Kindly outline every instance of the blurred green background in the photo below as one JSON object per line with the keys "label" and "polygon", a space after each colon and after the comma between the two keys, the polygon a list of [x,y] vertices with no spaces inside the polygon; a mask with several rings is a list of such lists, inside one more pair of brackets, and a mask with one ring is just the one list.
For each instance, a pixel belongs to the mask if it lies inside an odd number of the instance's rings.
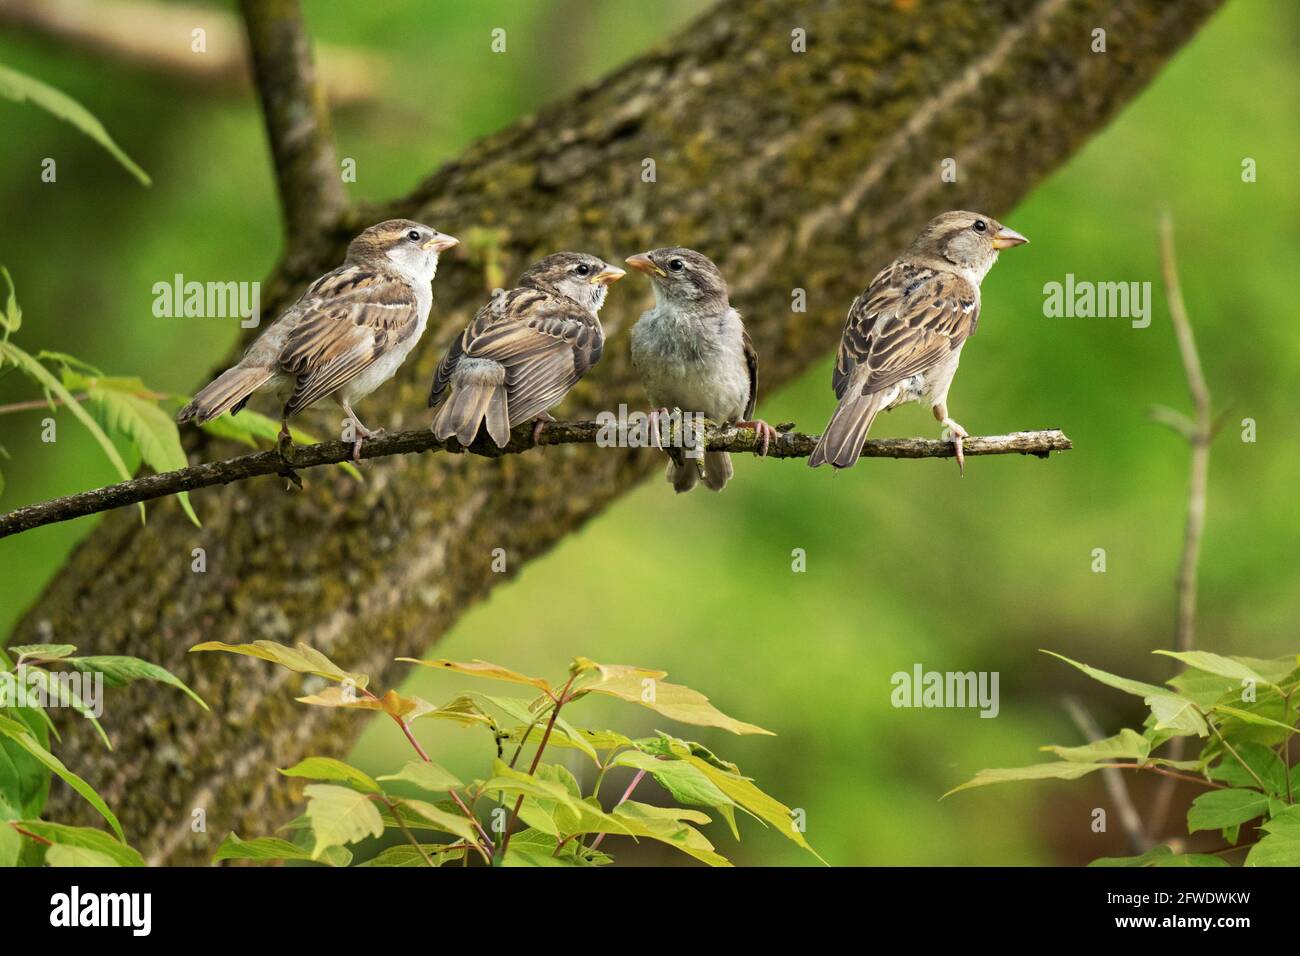
{"label": "blurred green background", "polygon": [[[573,655],[663,668],[734,716],[772,728],[778,737],[738,738],[679,727],[631,705],[580,702],[569,718],[584,725],[667,730],[707,743],[788,804],[806,810],[809,841],[833,864],[1072,864],[1124,849],[1117,832],[1092,834],[1090,808],[1107,805],[1099,780],[995,788],[938,799],[981,767],[1033,763],[1038,744],[1079,742],[1060,700],[1078,692],[1108,733],[1141,720],[1139,701],[1091,683],[1036,651],[1043,646],[1129,676],[1160,681],[1169,671],[1149,650],[1172,645],[1174,582],[1185,507],[1187,446],[1146,417],[1153,402],[1187,408],[1186,390],[1159,282],[1156,222],[1162,209],[1174,214],[1186,297],[1217,406],[1231,409],[1213,453],[1198,646],[1267,657],[1298,650],[1300,512],[1292,506],[1300,473],[1294,416],[1300,365],[1300,317],[1292,289],[1300,256],[1300,68],[1300,5],[1233,0],[1118,120],[1004,220],[1034,241],[1004,258],[985,283],[983,317],[951,396],[952,413],[976,435],[1060,425],[1077,450],[1051,459],[973,458],[962,481],[951,461],[866,461],[844,475],[742,458],[727,494],[675,496],[661,480],[647,483],[467,614],[435,652],[458,660],[479,657],[556,678]],[[24,34],[0,32],[0,62],[44,79],[85,103],[156,181],[142,189],[87,139],[37,109],[0,101],[0,260],[13,274],[26,319],[20,343],[63,350],[166,391],[190,391],[237,336],[236,323],[159,320],[151,316],[152,284],[180,271],[189,279],[262,279],[278,256],[279,228],[261,121],[249,93],[202,90]],[[389,66],[378,100],[335,111],[338,155],[357,159],[356,198],[397,196],[473,140],[664,39],[705,6],[695,2],[515,2],[342,4],[307,1],[308,22],[318,42],[370,51]],[[40,413],[0,415],[4,509],[112,481],[111,468],[65,414],[56,446],[39,443]],[[5,633],[94,522],[87,518],[0,541],[0,634]],[[889,676],[918,662],[928,669],[1000,671],[1001,715],[987,721],[973,711],[893,709]],[[1069,274],[1096,281],[1152,281],[1155,318],[1145,330],[1120,319],[1044,318],[1042,285]],[[761,399],[759,414],[816,431],[831,411],[830,355],[804,379]],[[707,829],[720,851],[743,864],[810,863],[800,849],[749,821],[738,846],[718,824]],[[461,775],[482,775],[490,747],[483,733],[426,725],[420,733],[434,757]],[[352,759],[380,773],[407,760],[406,744],[390,723],[373,723]],[[878,421],[875,435],[936,435],[927,410],[910,406]],[[441,702],[469,684],[449,674],[415,677],[407,689]],[[0,381],[0,405],[35,397],[13,374]],[[579,581],[584,599],[552,614],[553,595]],[[488,31],[507,27],[509,56],[490,54]],[[58,157],[58,184],[38,180],[43,157]],[[624,860],[678,862],[646,847]],[[1259,423],[1256,444],[1239,440],[1244,417]],[[1091,572],[1093,548],[1107,550],[1107,573]],[[807,572],[791,573],[792,549],[806,549]],[[1258,162],[1258,182],[1242,183],[1244,157]],[[863,281],[884,263],[863,262]]]}

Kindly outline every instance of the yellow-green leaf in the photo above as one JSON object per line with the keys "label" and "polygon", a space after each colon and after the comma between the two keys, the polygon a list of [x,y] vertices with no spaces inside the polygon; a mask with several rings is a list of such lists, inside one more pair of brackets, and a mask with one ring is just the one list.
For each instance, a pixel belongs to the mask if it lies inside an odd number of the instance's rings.
{"label": "yellow-green leaf", "polygon": [[508,682],[524,684],[536,687],[547,693],[551,693],[551,685],[544,679],[527,676],[507,668],[477,659],[469,662],[458,662],[442,659],[426,660],[403,657],[397,660],[437,669],[446,670],[473,676]]}
{"label": "yellow-green leaf", "polygon": [[423,789],[435,792],[445,792],[463,786],[462,782],[443,767],[431,761],[416,760],[406,763],[398,773],[379,776],[378,781],[402,781],[409,782]]}
{"label": "yellow-green leaf", "polygon": [[350,681],[359,688],[364,688],[368,682],[368,676],[344,671],[320,652],[301,642],[294,648],[265,640],[258,640],[251,643],[234,645],[218,641],[203,642],[190,648],[190,652],[219,651],[257,658],[281,665],[295,672],[311,674],[340,682]]}
{"label": "yellow-green leaf", "polygon": [[317,859],[330,847],[353,843],[368,836],[381,836],[385,828],[377,807],[367,795],[352,789],[331,784],[312,784],[305,788],[308,801],[306,814],[310,820],[315,840],[311,856],[313,860]]}
{"label": "yellow-green leaf", "polygon": [[372,793],[381,793],[381,786],[366,773],[341,761],[326,757],[308,757],[292,767],[277,771],[285,776],[303,778],[321,781],[341,781],[349,783],[362,790]]}

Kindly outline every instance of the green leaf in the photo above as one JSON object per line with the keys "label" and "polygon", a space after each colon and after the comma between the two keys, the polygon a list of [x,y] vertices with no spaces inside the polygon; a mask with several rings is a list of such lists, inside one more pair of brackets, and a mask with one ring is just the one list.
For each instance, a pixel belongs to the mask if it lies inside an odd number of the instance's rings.
{"label": "green leaf", "polygon": [[190,648],[190,653],[210,651],[219,651],[253,657],[272,662],[296,672],[311,674],[339,682],[350,682],[363,689],[368,683],[368,676],[344,671],[320,652],[301,642],[294,649],[265,639],[246,644],[233,645],[218,641],[203,642]]}
{"label": "green leaf", "polygon": [[72,710],[91,723],[108,750],[113,750],[111,742],[99,719],[95,715],[94,710],[81,696],[67,674],[60,676],[38,666],[27,664],[24,668],[25,678],[36,692],[44,695],[44,699],[56,705],[69,705]]}
{"label": "green leaf", "polygon": [[1107,767],[1104,763],[1083,763],[1062,761],[1015,768],[980,770],[974,778],[944,794],[944,798],[961,791],[977,787],[1000,783],[1047,779],[1058,779],[1073,780]]}
{"label": "green leaf", "polygon": [[821,862],[826,862],[808,843],[799,827],[794,811],[760,789],[748,778],[720,769],[703,758],[690,754],[683,758],[702,771],[712,782],[738,805],[756,818],[772,825],[775,830],[809,852]]}
{"label": "green leaf", "polygon": [[1238,761],[1231,753],[1224,753],[1219,764],[1208,771],[1208,776],[1215,781],[1242,788],[1259,788],[1251,771],[1263,781],[1268,793],[1278,795],[1285,793],[1287,784],[1287,768],[1277,754],[1270,748],[1251,740],[1236,744],[1235,749],[1242,762]]}
{"label": "green leaf", "polygon": [[[646,707],[674,720],[697,726],[717,727],[737,734],[757,734],[772,735],[772,732],[758,726],[733,719],[713,706],[706,696],[686,686],[673,684],[650,675],[663,673],[638,669],[627,669],[602,676],[594,682],[582,686],[579,693],[594,693],[610,696]],[[602,672],[611,668],[603,667]]]}
{"label": "green leaf", "polygon": [[1213,711],[1234,717],[1244,722],[1256,725],[1279,728],[1291,734],[1298,733],[1297,728],[1266,716],[1223,704],[1217,704],[1213,707]]}
{"label": "green leaf", "polygon": [[[148,391],[138,378],[107,378],[89,377],[65,368],[63,382],[70,391],[85,391],[101,424],[107,429],[121,435],[133,444],[146,464],[159,474],[189,467],[188,459],[181,445],[176,421],[160,407],[156,400],[142,397],[140,393]],[[188,492],[182,491],[176,495],[182,508],[196,528],[202,526],[193,509]]]}
{"label": "green leaf", "polygon": [[[362,862],[357,866],[366,867],[427,867],[428,863],[418,850],[410,844],[399,844],[387,848],[369,860]],[[465,848],[454,848],[441,844],[422,844],[421,847],[436,867],[454,862],[459,862],[467,851]]]}
{"label": "green leaf", "polygon": [[1157,718],[1156,728],[1176,730],[1183,734],[1195,734],[1203,737],[1208,735],[1209,731],[1204,718],[1193,702],[1161,687],[1121,677],[1075,661],[1054,652],[1043,650],[1042,652],[1066,662],[1099,682],[1131,694],[1142,697]]}
{"label": "green leaf", "polygon": [[296,698],[297,702],[318,706],[352,708],[384,712],[405,722],[412,720],[436,710],[434,705],[419,697],[406,697],[393,690],[389,690],[381,697],[357,696],[353,687],[336,686],[327,688],[315,694]]}
{"label": "green leaf", "polygon": [[477,659],[470,662],[457,662],[444,659],[428,660],[401,657],[396,660],[431,668],[451,671],[472,676],[533,686],[549,694],[552,690],[550,684],[543,679],[528,676],[506,668]]}
{"label": "green leaf", "polygon": [[400,806],[410,809],[430,825],[433,829],[453,834],[471,843],[475,843],[477,839],[477,831],[472,821],[462,814],[448,811],[426,801],[404,798],[400,800]]}
{"label": "green leaf", "polygon": [[371,793],[379,793],[382,789],[378,783],[364,772],[341,761],[326,757],[309,757],[290,768],[277,771],[285,776],[325,781],[339,781],[348,783],[363,791]]}
{"label": "green leaf", "polygon": [[119,821],[96,791],[87,782],[67,768],[62,762],[39,743],[25,724],[5,716],[0,716],[0,734],[12,740],[67,783],[99,812],[110,825],[121,840],[126,840]]}
{"label": "green leaf", "polygon": [[0,322],[5,328],[6,336],[18,332],[22,324],[22,311],[16,297],[16,288],[6,267],[0,266],[0,275],[3,275],[8,291],[7,301],[4,313],[0,318]]}
{"label": "green leaf", "polygon": [[149,680],[173,687],[181,691],[206,710],[210,709],[204,700],[183,682],[161,666],[132,656],[110,655],[67,657],[62,662],[83,673],[102,673],[105,684],[115,687],[124,686],[139,680]]}
{"label": "green leaf", "polygon": [[317,862],[332,866],[347,866],[353,855],[344,847],[332,847],[324,851],[315,861],[310,851],[302,846],[275,837],[260,837],[244,841],[232,832],[226,837],[213,856],[213,863],[228,860],[242,860],[267,862],[287,860]]}
{"label": "green leaf", "polygon": [[79,868],[96,867],[115,867],[119,866],[115,859],[101,852],[81,846],[57,844],[46,848],[44,859],[46,866]]}
{"label": "green leaf", "polygon": [[20,834],[7,824],[8,818],[3,815],[11,811],[6,803],[0,802],[0,869],[14,868],[18,865],[21,852],[23,848],[23,840]]}
{"label": "green leaf", "polygon": [[716,852],[711,842],[685,820],[699,818],[692,815],[697,811],[661,808],[630,800],[622,803],[613,810],[613,815],[635,836],[649,838],[669,845],[694,858],[711,866],[720,867],[731,866],[731,862]]}
{"label": "green leaf", "polygon": [[462,782],[448,771],[439,765],[430,761],[416,760],[406,763],[398,773],[380,776],[376,780],[383,781],[406,781],[431,792],[444,792],[464,786]]}
{"label": "green leaf", "polygon": [[[49,767],[18,743],[0,733],[0,807],[11,807],[10,818],[37,817],[44,808],[52,776]],[[40,746],[48,749],[50,734],[49,716],[41,709],[25,707],[12,707],[0,711],[25,727]]]}
{"label": "green leaf", "polygon": [[[13,364],[39,385],[47,394],[53,392],[93,436],[123,481],[131,480],[131,474],[116,447],[94,418],[68,390],[59,379],[37,360],[9,342],[0,341],[0,358]],[[143,504],[138,504],[142,522],[145,514]],[[4,84],[0,73],[0,87]]]}
{"label": "green leaf", "polygon": [[1243,864],[1248,867],[1269,866],[1300,867],[1300,806],[1289,806],[1260,826],[1268,834],[1252,847]]}
{"label": "green leaf", "polygon": [[680,803],[695,806],[717,807],[734,805],[735,801],[725,793],[698,768],[681,759],[665,760],[634,750],[620,753],[613,758],[612,765],[645,770]]}
{"label": "green leaf", "polygon": [[1173,658],[1193,668],[1239,682],[1249,681],[1259,685],[1271,685],[1273,682],[1267,680],[1253,669],[1237,660],[1204,651],[1193,651],[1181,652],[1162,650],[1157,650],[1152,653]]}
{"label": "green leaf", "polygon": [[327,848],[355,842],[367,836],[382,836],[384,825],[377,808],[368,796],[355,790],[331,784],[312,784],[304,789],[308,798],[307,811],[315,838],[311,858],[316,861]]}
{"label": "green leaf", "polygon": [[1188,813],[1188,828],[1190,833],[1206,830],[1217,830],[1249,821],[1264,814],[1269,808],[1268,796],[1256,790],[1238,789],[1221,789],[1201,794],[1194,801]]}
{"label": "green leaf", "polygon": [[1228,865],[1225,861],[1215,856],[1204,854],[1174,854],[1171,848],[1165,845],[1159,845],[1138,856],[1122,857],[1103,857],[1092,861],[1088,866],[1093,867],[1223,867]]}
{"label": "green leaf", "polygon": [[36,819],[17,821],[23,829],[54,844],[90,850],[109,858],[112,865],[128,867],[143,867],[146,863],[138,851],[116,839],[105,831],[89,827],[73,826]]}
{"label": "green leaf", "polygon": [[1150,753],[1151,745],[1150,740],[1130,729],[1124,728],[1119,734],[1081,746],[1068,747],[1055,745],[1046,746],[1039,749],[1055,753],[1058,757],[1071,762],[1093,763],[1107,760],[1132,759],[1141,763],[1145,762]]}
{"label": "green leaf", "polygon": [[47,660],[53,660],[66,657],[76,652],[76,646],[68,644],[34,644],[32,645],[17,645],[8,648],[9,653],[15,655],[19,661],[28,658]]}
{"label": "green leaf", "polygon": [[101,146],[144,186],[151,186],[150,177],[119,147],[96,117],[74,99],[42,81],[0,65],[0,95],[19,103],[29,101],[57,118],[69,123]]}

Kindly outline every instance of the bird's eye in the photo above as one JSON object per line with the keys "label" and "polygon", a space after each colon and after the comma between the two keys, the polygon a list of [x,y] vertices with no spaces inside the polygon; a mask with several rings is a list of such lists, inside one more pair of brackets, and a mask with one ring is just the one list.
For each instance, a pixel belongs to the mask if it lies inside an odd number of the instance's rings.
{"label": "bird's eye", "polygon": [[673,272],[681,272],[684,268],[684,264],[682,260],[678,258],[674,258],[669,263],[669,269]]}
{"label": "bird's eye", "polygon": [[587,276],[590,272],[590,267],[584,263],[578,265],[575,270],[579,276]]}
{"label": "bird's eye", "polygon": [[974,223],[973,227],[976,231],[982,233],[986,231],[987,227],[986,222],[982,220],[978,220]]}
{"label": "bird's eye", "polygon": [[407,239],[413,242],[418,242],[421,237],[420,233],[416,230],[413,229],[408,232],[406,236]]}

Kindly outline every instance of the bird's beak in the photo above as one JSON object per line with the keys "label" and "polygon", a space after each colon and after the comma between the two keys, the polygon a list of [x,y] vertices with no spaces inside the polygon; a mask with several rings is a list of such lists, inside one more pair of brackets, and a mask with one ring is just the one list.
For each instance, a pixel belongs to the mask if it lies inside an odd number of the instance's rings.
{"label": "bird's beak", "polygon": [[1015,231],[1007,227],[1004,227],[992,237],[992,245],[994,249],[999,250],[1012,247],[1030,242],[1027,238]]}
{"label": "bird's beak", "polygon": [[602,270],[595,275],[589,280],[590,284],[597,285],[611,285],[619,280],[626,274],[625,270],[610,265],[606,265]]}
{"label": "bird's beak", "polygon": [[649,258],[648,254],[643,253],[629,257],[624,261],[632,268],[651,276],[665,277],[666,273],[661,269]]}
{"label": "bird's beak", "polygon": [[439,233],[423,244],[422,248],[426,250],[432,250],[436,252],[440,252],[453,247],[459,244],[459,240],[452,236]]}

